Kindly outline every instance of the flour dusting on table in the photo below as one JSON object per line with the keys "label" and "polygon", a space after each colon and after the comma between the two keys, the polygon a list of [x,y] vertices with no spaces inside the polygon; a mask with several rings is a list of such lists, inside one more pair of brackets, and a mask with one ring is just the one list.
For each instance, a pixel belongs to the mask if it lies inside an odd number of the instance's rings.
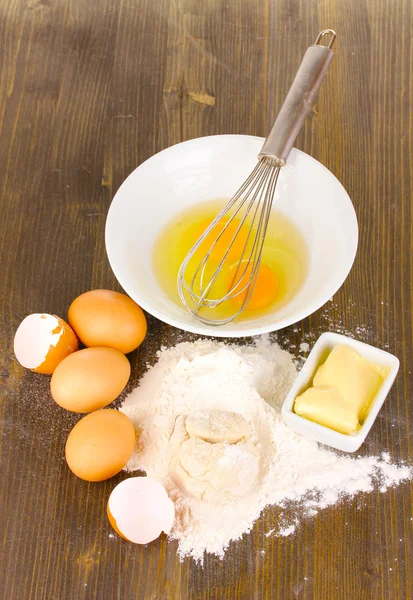
{"label": "flour dusting on table", "polygon": [[[239,539],[250,530],[263,509],[268,505],[289,506],[294,503],[301,518],[313,516],[320,510],[362,492],[381,491],[413,476],[409,466],[392,464],[390,455],[354,458],[336,454],[290,430],[281,419],[280,410],[283,401],[296,376],[296,368],[292,356],[266,337],[261,337],[250,346],[238,346],[210,340],[181,343],[158,353],[158,361],[142,378],[139,385],[127,398],[120,409],[132,420],[138,433],[137,447],[126,467],[128,471],[140,470],[162,482],[175,504],[176,518],[170,536],[179,541],[180,557],[191,556],[202,563],[205,551],[222,557],[231,540]],[[300,525],[296,517],[294,523],[279,523],[273,535],[287,536],[294,533]]]}

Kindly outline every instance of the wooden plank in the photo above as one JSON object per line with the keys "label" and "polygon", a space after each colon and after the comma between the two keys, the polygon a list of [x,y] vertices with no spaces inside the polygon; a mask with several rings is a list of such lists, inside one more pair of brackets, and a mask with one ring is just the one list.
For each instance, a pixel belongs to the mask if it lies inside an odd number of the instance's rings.
{"label": "wooden plank", "polygon": [[[326,165],[346,187],[356,206],[361,231],[360,248],[354,268],[342,289],[320,312],[280,333],[279,342],[290,349],[304,339],[313,340],[324,330],[341,329],[395,352],[401,358],[402,371],[361,454],[387,451],[399,459],[413,459],[410,385],[412,381],[412,190],[413,125],[410,107],[413,91],[411,66],[412,4],[407,0],[380,0],[373,2],[322,0],[232,0],[156,0],[100,0],[96,2],[35,0],[0,2],[1,73],[0,84],[0,298],[1,466],[0,504],[1,554],[0,585],[10,600],[141,600],[290,600],[411,600],[413,573],[412,490],[408,483],[384,494],[361,495],[300,524],[297,534],[284,539],[264,536],[282,516],[277,506],[267,509],[249,535],[231,545],[223,561],[208,555],[204,568],[176,557],[176,544],[162,539],[142,549],[114,537],[104,514],[109,493],[123,475],[101,484],[88,484],[72,477],[64,463],[64,442],[77,418],[55,406],[49,395],[48,378],[22,371],[13,358],[12,337],[21,319],[30,312],[47,311],[65,316],[70,301],[80,292],[97,287],[119,288],[107,262],[104,246],[105,215],[115,191],[136,166],[161,149],[193,137],[223,133],[240,133],[265,136],[284,98],[305,49],[323,27],[337,28],[336,59],[311,114],[296,144]],[[126,391],[130,391],[161,345],[189,338],[149,317],[149,335],[142,348],[131,356],[133,375]]]}

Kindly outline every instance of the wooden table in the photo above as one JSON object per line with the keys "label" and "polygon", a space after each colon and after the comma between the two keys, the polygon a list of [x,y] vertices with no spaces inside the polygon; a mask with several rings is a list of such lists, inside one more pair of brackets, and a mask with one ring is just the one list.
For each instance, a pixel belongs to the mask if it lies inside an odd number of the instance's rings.
{"label": "wooden table", "polygon": [[[264,537],[279,516],[277,508],[268,509],[245,539],[231,545],[223,562],[209,555],[203,568],[176,558],[176,544],[163,538],[142,549],[113,536],[104,511],[110,491],[124,475],[98,485],[77,480],[67,469],[63,453],[67,434],[79,417],[61,410],[49,397],[48,378],[23,370],[13,358],[12,336],[21,319],[30,312],[51,312],[65,317],[69,302],[81,292],[94,288],[119,289],[104,254],[104,219],[113,196],[125,177],[141,162],[167,146],[194,137],[226,132],[266,136],[304,51],[323,27],[337,29],[336,59],[297,145],[327,166],[345,186],[353,200],[360,223],[360,247],[352,273],[332,302],[295,328],[286,329],[278,336],[282,345],[340,328],[398,354],[402,371],[361,453],[368,454],[388,450],[394,458],[413,461],[412,398],[412,172],[413,147],[411,38],[413,13],[411,0],[254,0],[1,0],[0,5],[1,46],[0,111],[1,126],[0,149],[1,205],[0,227],[1,311],[1,512],[2,561],[0,586],[4,600],[259,600],[408,600],[413,598],[412,488],[408,483],[386,493],[363,494],[302,523],[295,535],[287,538]],[[159,347],[175,340],[173,329],[149,317],[148,341],[131,357],[133,369],[130,391]]]}

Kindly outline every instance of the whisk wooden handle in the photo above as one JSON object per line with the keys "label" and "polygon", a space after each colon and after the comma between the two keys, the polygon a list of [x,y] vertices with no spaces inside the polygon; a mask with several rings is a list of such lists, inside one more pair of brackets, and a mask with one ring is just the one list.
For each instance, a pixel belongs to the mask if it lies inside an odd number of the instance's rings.
{"label": "whisk wooden handle", "polygon": [[[309,47],[304,56],[301,64],[286,98],[260,153],[259,158],[267,156],[278,159],[281,165],[285,163],[305,120],[310,111],[312,103],[319,89],[334,55],[331,48],[336,36],[335,32],[331,30],[324,30],[319,35],[314,45]],[[329,45],[321,45],[322,40],[329,35]]]}

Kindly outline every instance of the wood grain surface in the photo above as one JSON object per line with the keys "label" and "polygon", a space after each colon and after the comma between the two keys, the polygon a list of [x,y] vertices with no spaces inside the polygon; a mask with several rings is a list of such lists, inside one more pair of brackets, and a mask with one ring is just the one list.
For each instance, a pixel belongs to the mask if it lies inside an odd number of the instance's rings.
{"label": "wood grain surface", "polygon": [[[64,446],[67,434],[79,417],[62,410],[50,399],[48,378],[25,371],[17,364],[12,351],[13,334],[21,319],[30,312],[52,312],[65,317],[69,303],[81,292],[98,287],[119,289],[106,258],[104,246],[105,218],[111,199],[126,176],[140,163],[166,146],[194,137],[222,133],[240,133],[265,136],[289,86],[304,51],[323,27],[337,29],[336,59],[296,145],[319,160],[337,176],[352,197],[360,223],[360,247],[352,273],[332,302],[297,326],[286,329],[278,336],[282,345],[315,339],[323,330],[342,330],[397,353],[402,369],[361,454],[389,451],[394,458],[413,461],[412,396],[412,238],[413,82],[412,57],[413,11],[409,0],[0,0],[0,219],[1,551],[0,586],[4,600],[412,600],[413,577],[412,486],[407,483],[385,493],[362,494],[301,523],[295,535],[283,539],[264,535],[280,518],[277,507],[266,510],[249,535],[231,545],[223,561],[208,555],[203,569],[189,560],[178,562],[175,543],[163,538],[146,547],[137,547],[114,536],[104,514],[108,495],[124,474],[102,484],[88,484],[73,477],[65,465]],[[133,375],[127,390],[132,388],[161,345],[173,343],[177,336],[173,329],[149,317],[149,335],[143,346],[131,356]]]}

